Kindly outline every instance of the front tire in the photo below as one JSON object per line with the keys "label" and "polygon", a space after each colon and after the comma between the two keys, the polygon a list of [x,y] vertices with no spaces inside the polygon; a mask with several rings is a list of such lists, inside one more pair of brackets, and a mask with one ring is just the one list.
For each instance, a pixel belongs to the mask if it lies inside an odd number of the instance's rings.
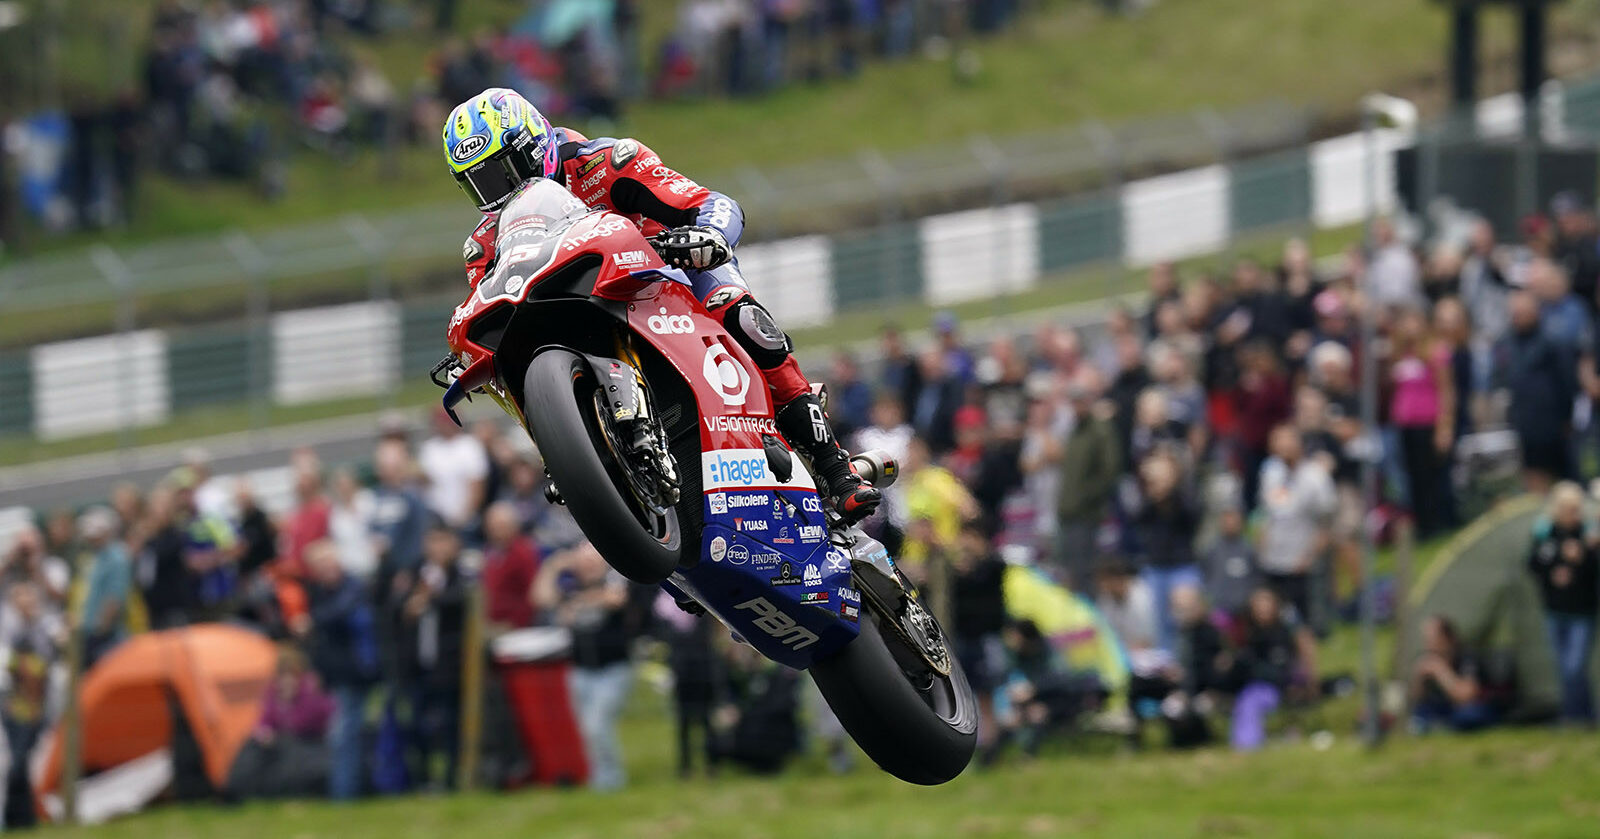
{"label": "front tire", "polygon": [[[875,612],[863,606],[859,635],[834,657],[813,664],[809,673],[849,735],[881,769],[907,782],[933,786],[953,779],[967,766],[975,750],[978,708],[971,688],[953,655],[948,677],[933,676],[930,692],[919,691],[888,648]],[[929,698],[933,691],[939,692],[939,699]]]}
{"label": "front tire", "polygon": [[649,513],[628,489],[622,466],[610,452],[594,398],[600,385],[584,358],[566,350],[550,349],[534,357],[524,377],[524,413],[547,470],[585,536],[618,572],[637,583],[654,585],[664,581],[678,566],[683,542],[677,514],[669,507],[662,516]]}

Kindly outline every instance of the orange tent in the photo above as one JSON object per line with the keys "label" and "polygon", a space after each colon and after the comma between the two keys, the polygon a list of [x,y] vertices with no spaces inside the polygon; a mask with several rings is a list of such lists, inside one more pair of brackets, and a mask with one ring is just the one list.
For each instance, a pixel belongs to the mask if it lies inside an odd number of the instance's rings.
{"label": "orange tent", "polygon": [[[177,702],[200,750],[206,777],[220,790],[238,753],[259,720],[262,702],[275,670],[277,655],[274,645],[263,635],[218,623],[137,635],[115,648],[84,675],[80,690],[84,774],[109,769],[171,745],[173,730],[172,700]],[[36,793],[42,796],[54,791],[60,783],[65,740],[58,731]]]}

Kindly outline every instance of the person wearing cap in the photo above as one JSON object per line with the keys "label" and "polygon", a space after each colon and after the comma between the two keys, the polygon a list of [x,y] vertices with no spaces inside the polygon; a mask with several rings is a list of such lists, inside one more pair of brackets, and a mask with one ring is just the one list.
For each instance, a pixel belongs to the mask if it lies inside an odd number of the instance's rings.
{"label": "person wearing cap", "polygon": [[128,597],[132,583],[132,568],[125,547],[116,537],[118,525],[115,515],[108,507],[93,507],[79,517],[77,527],[85,549],[83,560],[88,565],[81,573],[85,581],[78,607],[73,613],[85,636],[84,659],[86,670],[123,639]]}

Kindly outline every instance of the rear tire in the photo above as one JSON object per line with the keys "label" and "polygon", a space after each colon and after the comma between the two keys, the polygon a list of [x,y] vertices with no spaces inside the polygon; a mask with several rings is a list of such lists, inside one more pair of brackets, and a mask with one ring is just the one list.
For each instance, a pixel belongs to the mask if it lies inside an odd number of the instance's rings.
{"label": "rear tire", "polygon": [[832,658],[816,663],[809,669],[813,679],[847,732],[880,768],[900,779],[914,784],[937,785],[955,778],[969,763],[976,745],[978,707],[971,688],[953,655],[949,677],[934,677],[934,690],[946,690],[949,705],[942,713],[935,710],[898,665],[877,624],[879,616],[863,606],[859,636]]}
{"label": "rear tire", "polygon": [[573,517],[591,543],[620,574],[635,582],[652,585],[662,582],[678,567],[683,539],[676,510],[668,508],[662,518],[664,534],[659,537],[648,531],[640,516],[647,515],[625,484],[619,484],[621,466],[610,453],[593,401],[599,383],[583,358],[566,350],[552,349],[538,354],[530,364],[524,378],[524,414],[549,473]]}

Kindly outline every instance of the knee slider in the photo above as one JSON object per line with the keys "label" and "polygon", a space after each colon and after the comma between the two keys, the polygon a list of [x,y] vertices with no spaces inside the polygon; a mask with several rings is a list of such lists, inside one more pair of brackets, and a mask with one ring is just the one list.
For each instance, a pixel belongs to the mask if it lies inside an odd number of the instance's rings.
{"label": "knee slider", "polygon": [[727,304],[723,316],[724,325],[735,339],[746,351],[760,368],[765,370],[778,367],[789,357],[792,347],[790,340],[766,310],[746,293]]}

